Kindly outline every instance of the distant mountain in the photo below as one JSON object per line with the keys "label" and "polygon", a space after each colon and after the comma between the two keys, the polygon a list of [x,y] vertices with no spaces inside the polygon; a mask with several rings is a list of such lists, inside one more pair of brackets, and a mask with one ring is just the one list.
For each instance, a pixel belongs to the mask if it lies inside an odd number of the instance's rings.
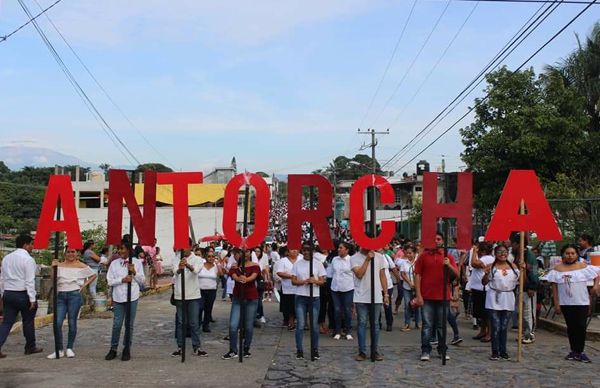
{"label": "distant mountain", "polygon": [[0,146],[0,161],[2,161],[12,170],[19,170],[26,166],[37,167],[50,167],[56,165],[62,166],[69,165],[79,165],[83,167],[89,167],[93,169],[97,169],[99,164],[91,162],[86,162],[74,156],[68,155],[46,148],[25,146],[21,145],[9,145],[7,146]]}

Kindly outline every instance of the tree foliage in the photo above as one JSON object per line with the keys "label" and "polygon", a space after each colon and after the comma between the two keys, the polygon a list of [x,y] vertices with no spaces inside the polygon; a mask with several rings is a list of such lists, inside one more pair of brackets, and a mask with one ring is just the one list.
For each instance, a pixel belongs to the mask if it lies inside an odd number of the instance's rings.
{"label": "tree foliage", "polygon": [[174,172],[171,168],[160,163],[146,163],[137,166],[136,171],[144,172],[145,171],[167,172]]}
{"label": "tree foliage", "polygon": [[[358,154],[351,158],[344,156],[338,156],[327,166],[322,169],[317,170],[314,172],[327,176],[331,181],[335,180],[355,180],[360,177],[372,173],[372,159],[370,156],[363,154]],[[376,161],[376,170],[377,174],[382,174],[382,171],[379,162]]]}

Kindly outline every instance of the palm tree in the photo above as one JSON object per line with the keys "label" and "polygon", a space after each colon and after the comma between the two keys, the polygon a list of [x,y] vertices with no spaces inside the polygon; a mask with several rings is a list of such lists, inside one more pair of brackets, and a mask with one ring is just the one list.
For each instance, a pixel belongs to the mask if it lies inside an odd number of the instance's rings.
{"label": "palm tree", "polygon": [[584,45],[576,33],[578,48],[565,58],[560,61],[555,65],[550,65],[546,66],[545,71],[548,76],[559,76],[563,81],[566,86],[574,88],[578,93],[586,98],[586,112],[590,118],[589,129],[590,132],[600,132],[600,22],[597,22],[594,26],[590,35],[585,40]]}

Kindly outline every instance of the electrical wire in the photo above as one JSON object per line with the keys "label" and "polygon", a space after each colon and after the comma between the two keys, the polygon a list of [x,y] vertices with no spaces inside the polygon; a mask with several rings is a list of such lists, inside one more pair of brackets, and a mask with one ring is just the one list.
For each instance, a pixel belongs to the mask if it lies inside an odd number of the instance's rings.
{"label": "electrical wire", "polygon": [[0,36],[0,43],[4,42],[5,41],[13,35],[20,31],[21,29],[25,27],[36,19],[43,14],[44,14],[49,10],[62,1],[63,0],[56,0],[55,2],[30,19],[25,23],[20,26],[12,32],[7,35],[3,36]]}

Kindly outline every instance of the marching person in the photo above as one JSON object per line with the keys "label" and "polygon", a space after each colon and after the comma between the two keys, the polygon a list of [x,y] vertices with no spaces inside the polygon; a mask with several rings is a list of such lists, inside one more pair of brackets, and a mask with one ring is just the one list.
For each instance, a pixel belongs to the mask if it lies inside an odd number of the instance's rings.
{"label": "marching person", "polygon": [[568,244],[561,249],[562,263],[556,265],[544,278],[553,285],[553,301],[556,314],[563,314],[567,327],[570,351],[564,359],[590,363],[591,361],[584,351],[587,327],[587,320],[590,303],[590,296],[586,285],[590,281],[594,281],[592,290],[597,296],[600,290],[599,282],[600,278],[597,269],[579,260],[580,254],[576,245]]}
{"label": "marching person", "polygon": [[[295,262],[292,269],[292,284],[296,286],[295,304],[295,308],[297,320],[295,335],[296,347],[296,359],[304,359],[303,346],[303,334],[305,321],[308,309],[312,302],[312,313],[311,338],[314,348],[311,357],[318,360],[320,357],[318,350],[319,336],[319,327],[318,322],[320,306],[320,288],[325,282],[325,269],[322,263],[312,257],[311,247],[306,244],[302,246],[303,259]],[[310,271],[310,262],[312,260],[313,270],[312,277]],[[310,294],[311,286],[313,291],[312,300]]]}
{"label": "marching person", "polygon": [[[383,356],[378,350],[379,333],[380,329],[377,320],[381,313],[382,308],[382,304],[389,304],[388,288],[386,276],[385,272],[386,260],[384,256],[371,250],[360,248],[362,249],[351,257],[351,264],[354,275],[354,289],[353,300],[356,307],[358,324],[357,329],[359,352],[355,359],[358,361],[363,361],[367,359],[366,350],[366,334],[370,308],[374,309],[374,322],[372,322],[374,333],[371,350],[372,350],[371,358],[377,361],[383,361]],[[375,265],[375,285],[371,285],[371,265]],[[375,302],[373,306],[371,303],[371,288],[375,287]]]}
{"label": "marching person", "polygon": [[342,333],[342,321],[344,326],[344,335],[347,340],[352,340],[351,332],[352,316],[352,309],[354,289],[354,278],[349,253],[352,248],[350,244],[345,242],[341,242],[338,247],[338,255],[333,259],[331,264],[332,272],[332,281],[331,286],[334,309],[334,315],[335,331],[334,340],[340,340]]}
{"label": "marching person", "polygon": [[[250,348],[253,335],[254,321],[258,305],[258,291],[256,285],[256,279],[261,270],[259,264],[252,262],[252,250],[248,249],[244,251],[244,258],[239,248],[234,248],[232,251],[236,262],[229,271],[229,275],[235,283],[233,290],[229,326],[229,337],[230,347],[228,353],[222,356],[222,359],[232,359],[237,357],[238,347],[238,330],[240,327],[242,292],[243,289],[243,298],[245,302],[245,314],[243,318],[244,332],[244,342],[242,351],[245,358],[251,357]],[[242,271],[241,264],[244,259],[244,270]]]}
{"label": "marching person", "polygon": [[[535,340],[535,319],[537,290],[539,285],[538,265],[534,254],[527,248],[528,242],[527,236],[525,236],[524,243],[526,247],[524,251],[525,255],[525,265],[526,271],[523,275],[525,278],[523,303],[523,322],[524,326],[522,344],[532,344]],[[521,266],[520,249],[520,232],[513,232],[510,237],[510,241],[515,264],[520,267]]]}
{"label": "marching person", "polygon": [[[83,302],[81,292],[92,283],[96,281],[97,275],[95,271],[79,260],[78,252],[74,249],[67,247],[65,253],[65,260],[61,262],[57,260],[53,260],[52,267],[57,267],[57,323],[58,327],[57,336],[57,341],[59,345],[59,356],[62,357],[66,354],[67,358],[73,358],[75,355],[73,348],[77,332],[77,321],[79,312]],[[62,328],[64,320],[68,315],[68,339],[66,353],[63,350],[63,341]],[[48,359],[56,359],[56,351],[47,356]]]}
{"label": "marching person", "polygon": [[224,273],[223,269],[220,264],[215,262],[215,253],[209,250],[206,254],[206,262],[201,267],[198,276],[200,291],[203,302],[203,307],[200,311],[200,323],[202,323],[202,332],[211,332],[210,327],[211,320],[213,322],[212,312],[217,291],[217,282]]}
{"label": "marching person", "polygon": [[[101,257],[94,252],[95,244],[93,240],[89,240],[84,243],[82,251],[83,261],[87,266],[93,270],[96,275],[98,275],[101,263]],[[97,277],[89,286],[89,292],[92,299],[96,298]]]}
{"label": "marching person", "polygon": [[4,344],[19,312],[22,318],[23,334],[26,340],[25,349],[25,354],[28,355],[42,352],[44,349],[36,347],[34,320],[37,310],[37,302],[35,284],[36,263],[30,255],[33,249],[33,238],[29,235],[19,235],[16,239],[16,250],[4,257],[1,268],[0,281],[4,313],[3,321],[0,327],[0,359],[7,356],[1,352],[1,348]]}
{"label": "marching person", "polygon": [[[444,244],[444,236],[438,232],[435,237],[436,249],[425,249],[416,260],[415,269],[415,279],[416,301],[418,306],[423,306],[422,316],[423,320],[421,335],[421,361],[429,361],[432,348],[432,339],[437,337],[437,351],[441,358],[447,348],[443,340],[445,338],[443,331],[443,311],[448,309],[448,301],[451,295],[450,283],[452,276],[459,277],[456,262],[450,254],[446,256],[443,248]],[[443,285],[444,271],[448,271],[447,284]],[[443,296],[445,286],[447,298],[445,302]],[[446,354],[446,359],[450,358]]]}
{"label": "marching person", "polygon": [[112,287],[113,309],[113,320],[110,350],[105,357],[105,360],[112,360],[116,358],[120,335],[122,329],[128,306],[127,301],[127,294],[128,284],[131,284],[130,324],[129,329],[130,337],[128,343],[124,337],[121,360],[126,361],[130,360],[131,356],[130,352],[133,334],[133,330],[140,292],[140,284],[144,285],[145,279],[142,262],[137,258],[133,256],[131,265],[129,262],[130,250],[127,244],[121,243],[118,247],[118,251],[119,257],[111,262],[110,266],[107,273],[107,280],[108,286]]}
{"label": "marching person", "polygon": [[[203,357],[207,356],[206,352],[200,349],[201,341],[200,343],[199,323],[200,311],[202,311],[204,299],[202,298],[198,279],[198,275],[203,264],[200,257],[191,254],[191,250],[187,249],[183,251],[183,256],[179,262],[178,267],[178,271],[173,275],[174,292],[174,296],[176,308],[176,338],[178,349],[172,353],[173,357],[181,356],[183,344],[186,339],[186,333],[182,332],[183,314],[185,309],[187,317],[187,323],[190,329],[193,350],[193,354]],[[184,275],[185,287],[185,295],[182,294],[181,279]]]}
{"label": "marching person", "polygon": [[405,260],[402,261],[400,270],[403,281],[402,283],[404,307],[404,327],[400,330],[404,332],[410,331],[411,318],[413,318],[415,323],[415,328],[418,329],[421,323],[421,308],[419,307],[413,309],[410,304],[411,300],[415,297],[415,275],[414,270],[416,255],[416,248],[411,244],[405,244],[403,251]]}
{"label": "marching person", "polygon": [[296,326],[295,321],[295,294],[296,288],[292,283],[292,269],[298,258],[299,253],[297,249],[294,249],[287,251],[287,256],[282,256],[281,260],[278,263],[275,271],[281,280],[282,289],[281,296],[281,308],[285,324],[287,322],[289,332],[290,331],[294,330]]}
{"label": "marching person", "polygon": [[491,255],[492,251],[492,245],[484,241],[473,247],[470,264],[473,269],[469,278],[469,281],[466,287],[471,290],[472,306],[472,316],[477,319],[480,331],[473,339],[483,342],[491,342],[490,322],[490,318],[487,313],[486,308],[486,294],[487,290],[485,286],[481,281],[486,272],[496,259]]}

